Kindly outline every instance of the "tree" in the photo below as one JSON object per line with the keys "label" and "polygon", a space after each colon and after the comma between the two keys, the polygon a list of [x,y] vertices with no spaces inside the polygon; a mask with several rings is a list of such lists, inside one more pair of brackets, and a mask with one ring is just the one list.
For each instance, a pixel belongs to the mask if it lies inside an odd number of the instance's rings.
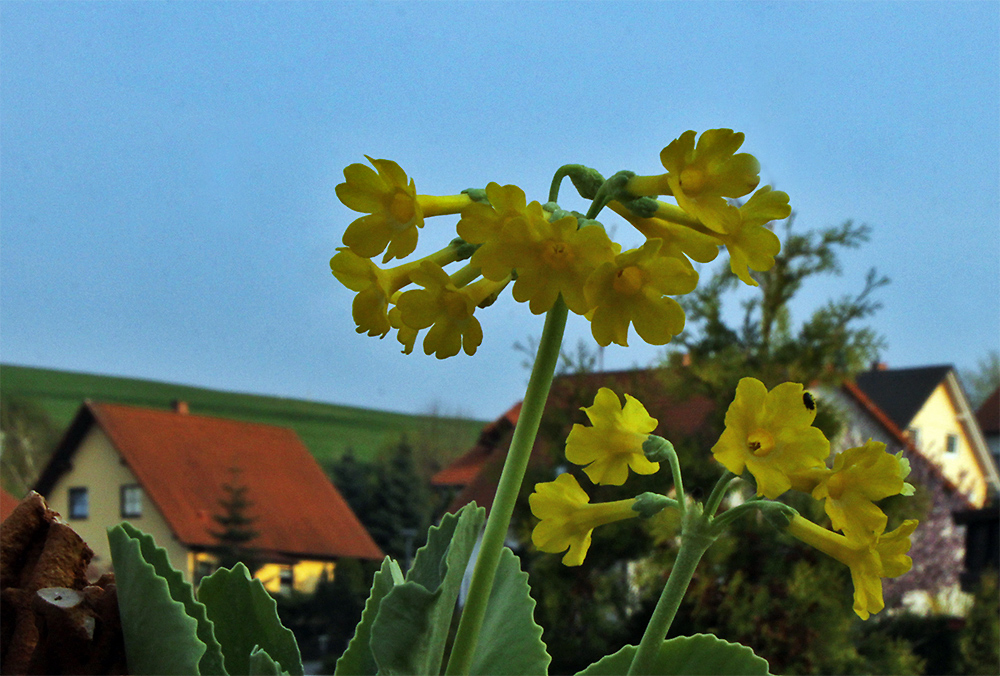
{"label": "tree", "polygon": [[961,370],[961,380],[968,396],[973,409],[978,409],[985,401],[1000,385],[1000,352],[991,349],[986,356],[978,361],[975,369]]}
{"label": "tree", "polygon": [[58,441],[59,431],[45,410],[33,401],[17,398],[4,398],[0,403],[0,469],[3,488],[18,497],[23,496],[34,484]]}
{"label": "tree", "polygon": [[218,531],[210,531],[211,535],[221,543],[216,550],[220,567],[231,568],[242,561],[252,573],[260,566],[260,561],[247,544],[259,536],[260,532],[251,528],[258,518],[249,516],[249,511],[254,503],[247,498],[248,487],[240,482],[241,468],[233,467],[228,469],[232,480],[222,486],[227,496],[217,501],[223,511],[211,518],[223,528]]}
{"label": "tree", "polygon": [[429,525],[434,505],[426,479],[422,477],[415,461],[413,448],[404,436],[393,449],[373,462],[358,461],[350,450],[331,466],[332,480],[351,508],[375,541],[386,554],[408,563],[415,551],[422,543]]}

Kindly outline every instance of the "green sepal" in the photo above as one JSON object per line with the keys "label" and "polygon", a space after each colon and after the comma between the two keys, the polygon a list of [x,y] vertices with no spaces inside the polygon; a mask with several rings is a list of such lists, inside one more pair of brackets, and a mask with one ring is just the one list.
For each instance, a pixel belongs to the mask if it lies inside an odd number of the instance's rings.
{"label": "green sepal", "polygon": [[280,664],[281,669],[294,676],[300,676],[304,673],[299,650],[294,635],[282,625],[278,616],[276,602],[267,592],[260,580],[252,578],[245,564],[238,563],[231,569],[221,568],[202,580],[198,590],[198,599],[206,606],[208,617],[215,625],[215,634],[222,648],[226,670],[231,674],[249,674],[251,653],[257,646]]}
{"label": "green sepal", "polygon": [[[652,676],[765,676],[770,673],[767,661],[753,653],[752,649],[737,643],[731,643],[708,634],[698,634],[690,637],[677,637],[663,642],[648,672]],[[629,644],[618,651],[599,660],[582,671],[576,676],[615,676],[628,673],[637,648]]]}
{"label": "green sepal", "polygon": [[471,503],[455,514],[446,514],[439,525],[429,530],[427,544],[419,549],[403,584],[394,586],[382,600],[371,629],[371,649],[380,674],[439,674],[462,580],[485,517],[485,510]]}
{"label": "green sepal", "polygon": [[262,649],[256,645],[250,653],[248,676],[290,676],[289,672],[282,670],[279,664]]}
{"label": "green sepal", "polygon": [[649,435],[642,446],[643,453],[647,460],[651,462],[669,462],[671,458],[676,458],[676,451],[670,441],[656,435]]}
{"label": "green sepal", "polygon": [[469,188],[461,191],[461,194],[467,194],[473,202],[484,203],[489,204],[489,202],[485,189],[477,188]]}
{"label": "green sepal", "polygon": [[[200,635],[204,632],[217,649],[219,644],[212,637],[212,624],[206,619],[204,607],[195,601],[190,587],[169,563],[165,550],[156,547],[153,538],[126,523],[108,529],[108,538],[116,579],[119,609],[129,673],[137,675],[178,674],[225,674],[220,660],[206,659],[209,647]],[[206,671],[201,671],[203,659]]]}
{"label": "green sepal", "polygon": [[644,492],[636,497],[632,507],[633,511],[638,512],[641,518],[649,518],[657,514],[667,507],[677,507],[677,501],[657,493],[649,492]]}
{"label": "green sepal", "polygon": [[345,652],[337,661],[334,674],[338,676],[374,676],[379,671],[370,647],[372,625],[379,611],[381,601],[394,586],[393,575],[394,569],[398,572],[398,564],[388,556],[383,560],[380,570],[375,573],[370,592],[359,622]]}
{"label": "green sepal", "polygon": [[649,218],[654,217],[658,209],[658,205],[657,200],[651,197],[640,197],[628,199],[623,196],[619,196],[618,201],[630,211],[635,216],[642,218]]}
{"label": "green sepal", "polygon": [[571,165],[571,169],[567,173],[578,193],[585,199],[593,200],[598,191],[605,181],[604,177],[597,170],[581,165]]}
{"label": "green sepal", "polygon": [[542,639],[542,628],[533,620],[533,611],[536,604],[530,593],[527,574],[521,570],[518,558],[509,548],[504,547],[501,553],[490,597],[472,662],[470,675],[523,675],[546,674],[551,658]]}

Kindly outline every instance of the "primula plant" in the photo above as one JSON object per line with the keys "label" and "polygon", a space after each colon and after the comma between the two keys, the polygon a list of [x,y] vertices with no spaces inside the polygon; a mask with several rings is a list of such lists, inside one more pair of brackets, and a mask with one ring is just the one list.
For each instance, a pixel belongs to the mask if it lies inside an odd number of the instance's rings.
{"label": "primula plant", "polygon": [[[358,332],[382,338],[393,331],[406,354],[422,339],[422,351],[441,359],[475,354],[485,339],[477,315],[501,298],[506,289],[534,315],[546,314],[532,372],[489,516],[472,503],[433,527],[408,572],[387,556],[376,575],[359,624],[336,668],[336,674],[543,674],[551,661],[534,618],[528,578],[505,541],[553,377],[569,312],[585,318],[598,345],[627,345],[631,328],[646,343],[663,346],[684,329],[685,313],[675,297],[695,291],[699,278],[692,262],[711,263],[725,246],[731,272],[746,285],[758,286],[751,273],[770,270],[781,244],[767,224],[790,216],[789,195],[759,184],[759,162],[741,149],[744,135],[727,129],[685,132],[660,151],[663,173],[647,176],[624,170],[606,178],[590,167],[569,163],[556,171],[545,203],[531,201],[520,187],[493,183],[446,196],[424,196],[397,163],[379,158],[348,166],[336,191],[343,204],[362,215],[349,225],[330,264],[334,277],[355,294],[351,311]],[[720,466],[720,477],[704,502],[693,501],[685,492],[679,460],[670,441],[652,434],[658,424],[638,399],[602,388],[584,412],[590,424],[575,424],[566,439],[565,455],[595,485],[624,486],[632,474],[665,477],[661,490],[611,502],[591,502],[586,488],[569,472],[535,486],[528,503],[537,521],[530,540],[539,551],[560,555],[565,566],[580,566],[586,559],[594,528],[628,519],[647,519],[667,509],[676,512],[680,525],[676,558],[641,641],[592,663],[580,674],[765,674],[769,665],[749,648],[707,635],[665,638],[702,555],[726,529],[738,528],[742,517],[759,513],[779,529],[775,537],[794,536],[848,566],[854,583],[854,610],[863,620],[883,609],[881,579],[903,575],[912,565],[907,553],[917,521],[907,520],[891,531],[878,502],[893,495],[911,495],[908,461],[874,441],[830,457],[830,443],[814,423],[818,401],[799,383],[783,383],[771,390],[754,378],[742,379],[725,417],[725,431],[709,451]],[[456,239],[428,256],[410,258],[430,217],[457,214]],[[237,658],[254,667],[293,671],[263,640],[243,638]],[[823,503],[830,527],[807,520],[778,499],[792,491],[805,492]],[[606,209],[633,226],[644,242],[625,251],[598,219]],[[586,213],[564,210],[557,201],[566,177],[590,206]],[[211,638],[211,621],[197,618],[198,637]]]}

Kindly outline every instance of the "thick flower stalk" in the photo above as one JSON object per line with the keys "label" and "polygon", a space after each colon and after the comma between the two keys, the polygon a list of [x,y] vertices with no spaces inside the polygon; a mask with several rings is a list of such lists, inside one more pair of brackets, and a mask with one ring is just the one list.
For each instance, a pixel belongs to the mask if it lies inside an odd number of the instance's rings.
{"label": "thick flower stalk", "polygon": [[913,560],[906,555],[911,546],[911,536],[919,522],[915,520],[906,520],[896,529],[891,532],[859,541],[823,528],[796,514],[788,523],[787,530],[791,535],[825,553],[849,567],[854,588],[854,610],[861,619],[867,620],[871,614],[881,611],[884,607],[881,579],[898,577],[911,569]]}
{"label": "thick flower stalk", "polygon": [[611,389],[602,387],[595,397],[593,406],[581,408],[587,414],[592,426],[574,424],[567,438],[565,453],[567,460],[583,467],[585,473],[595,484],[614,485],[623,485],[630,469],[638,474],[648,475],[658,471],[660,464],[648,460],[643,451],[643,444],[659,422],[650,416],[641,402],[629,395],[625,394],[626,404],[622,406],[618,397]]}
{"label": "thick flower stalk", "polygon": [[418,239],[418,228],[423,227],[425,217],[459,212],[472,201],[464,194],[442,197],[417,195],[414,182],[394,161],[368,158],[377,171],[362,164],[350,164],[344,171],[346,182],[336,186],[336,194],[343,204],[352,210],[367,214],[351,223],[343,235],[343,244],[360,257],[369,258],[385,253],[383,264],[394,258],[404,258],[415,250]]}
{"label": "thick flower stalk", "polygon": [[802,385],[795,383],[782,383],[769,392],[761,382],[753,378],[742,378],[738,385],[735,397],[725,416],[725,430],[711,451],[716,459],[733,474],[741,475],[746,468],[757,481],[757,494],[773,500],[789,489],[798,476],[819,468],[825,468],[825,460],[830,450],[829,442],[820,430],[812,426],[816,414],[815,405],[809,406]]}
{"label": "thick flower stalk", "polygon": [[541,551],[549,553],[567,552],[561,561],[568,566],[582,566],[591,543],[592,533],[596,527],[639,516],[635,498],[605,503],[589,503],[589,497],[572,475],[564,472],[551,482],[537,484],[529,500],[531,511],[540,521],[532,531],[532,542]]}
{"label": "thick flower stalk", "polygon": [[870,440],[862,446],[845,450],[835,457],[832,470],[823,473],[812,493],[814,498],[825,501],[824,506],[834,529],[842,531],[847,537],[859,541],[867,541],[883,533],[887,523],[887,517],[875,503],[887,497],[898,495],[912,495],[913,487],[904,481],[910,470],[909,462],[902,458],[902,454],[894,455],[887,453],[883,443]]}

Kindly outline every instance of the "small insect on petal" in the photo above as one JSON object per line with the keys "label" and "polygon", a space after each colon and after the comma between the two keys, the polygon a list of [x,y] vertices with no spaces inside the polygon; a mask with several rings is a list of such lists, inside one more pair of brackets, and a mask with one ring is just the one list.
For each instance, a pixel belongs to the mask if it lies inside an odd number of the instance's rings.
{"label": "small insect on petal", "polygon": [[803,392],[803,402],[806,408],[810,410],[815,410],[816,406],[815,400],[812,395],[808,392]]}

